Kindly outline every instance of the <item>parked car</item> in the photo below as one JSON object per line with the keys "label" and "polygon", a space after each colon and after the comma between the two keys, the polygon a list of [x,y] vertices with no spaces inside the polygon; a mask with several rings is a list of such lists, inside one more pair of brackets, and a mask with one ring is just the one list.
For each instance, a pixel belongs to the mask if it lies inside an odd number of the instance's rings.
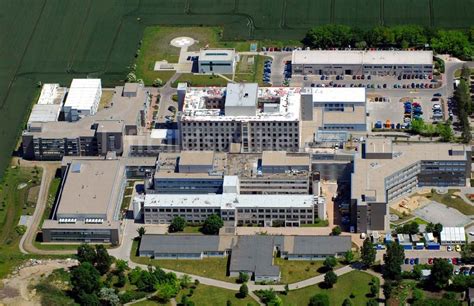
{"label": "parked car", "polygon": [[415,262],[414,258],[411,258],[410,261],[410,265],[414,265]]}
{"label": "parked car", "polygon": [[432,106],[433,110],[438,110],[436,109],[441,110],[441,105],[439,104],[435,104]]}
{"label": "parked car", "polygon": [[455,248],[456,252],[461,252],[461,246],[460,245],[456,245]]}
{"label": "parked car", "polygon": [[409,258],[405,258],[404,262],[405,264],[409,264]]}
{"label": "parked car", "polygon": [[431,265],[433,264],[433,258],[429,258],[428,260],[428,264]]}
{"label": "parked car", "polygon": [[447,251],[451,252],[452,250],[453,252],[453,247],[451,246],[447,246]]}

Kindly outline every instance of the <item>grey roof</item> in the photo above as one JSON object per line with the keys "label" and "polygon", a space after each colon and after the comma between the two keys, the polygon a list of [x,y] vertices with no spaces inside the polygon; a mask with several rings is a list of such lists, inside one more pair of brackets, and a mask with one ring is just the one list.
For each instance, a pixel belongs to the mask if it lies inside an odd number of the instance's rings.
{"label": "grey roof", "polygon": [[293,249],[288,251],[289,254],[299,254],[303,255],[307,254],[332,255],[338,253],[342,253],[350,250],[351,246],[351,236],[294,236]]}
{"label": "grey roof", "polygon": [[268,236],[239,236],[237,244],[232,250],[229,270],[238,272],[242,271],[253,272],[257,276],[272,276],[277,277],[280,275],[280,271],[279,267],[273,264],[274,237]]}
{"label": "grey roof", "polygon": [[199,253],[207,251],[219,251],[219,236],[188,235],[169,235],[147,234],[142,237],[139,250],[140,252],[147,251],[152,251],[156,253]]}

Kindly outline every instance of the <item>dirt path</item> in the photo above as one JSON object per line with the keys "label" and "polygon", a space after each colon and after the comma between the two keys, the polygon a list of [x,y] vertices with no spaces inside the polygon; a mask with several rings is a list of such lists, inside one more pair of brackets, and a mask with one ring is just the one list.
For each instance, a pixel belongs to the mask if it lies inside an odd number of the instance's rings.
{"label": "dirt path", "polygon": [[49,275],[53,270],[61,268],[68,268],[78,264],[77,260],[34,260],[32,259],[27,262],[9,277],[3,281],[3,286],[0,290],[0,305],[23,305],[27,306],[34,305],[41,305],[39,299],[35,291],[30,289],[30,285],[34,285],[40,278]]}

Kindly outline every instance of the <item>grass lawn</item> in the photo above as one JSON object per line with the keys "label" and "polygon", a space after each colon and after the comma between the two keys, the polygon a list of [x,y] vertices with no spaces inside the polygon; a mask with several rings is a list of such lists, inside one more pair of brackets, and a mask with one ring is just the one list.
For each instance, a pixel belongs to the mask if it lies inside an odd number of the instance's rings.
{"label": "grass lawn", "polygon": [[97,110],[101,110],[109,106],[112,100],[114,93],[114,91],[112,90],[102,90],[102,93],[101,98],[99,104],[99,109]]}
{"label": "grass lawn", "polygon": [[355,295],[351,300],[354,305],[365,305],[370,298],[368,297],[370,290],[370,283],[372,279],[371,275],[367,273],[359,271],[353,271],[339,277],[333,288],[329,289],[322,289],[318,286],[312,286],[297,290],[291,291],[286,295],[279,295],[283,301],[283,305],[290,306],[308,305],[310,298],[316,294],[323,293],[329,295],[330,305],[342,305],[343,301],[351,295],[351,293]]}
{"label": "grass lawn", "polygon": [[131,255],[130,257],[132,261],[141,264],[148,265],[150,264],[158,267],[206,277],[230,282],[234,282],[234,278],[226,276],[227,270],[228,257],[220,258],[204,258],[201,260],[176,260],[172,259],[166,260],[158,260],[145,257],[137,257],[138,240],[133,240]]}
{"label": "grass lawn", "polygon": [[[195,43],[187,49],[190,51],[196,51],[207,46],[218,48],[234,48],[238,51],[248,51],[250,47],[250,42],[236,41],[230,41],[226,42],[220,40],[222,29],[218,27],[179,27],[151,26],[144,29],[140,53],[137,58],[136,63],[137,67],[136,72],[137,78],[143,79],[146,85],[151,85],[157,76],[165,82],[176,72],[172,71],[154,71],[154,65],[156,61],[165,60],[171,63],[176,63],[179,58],[179,53],[180,49],[170,45],[171,40],[180,36],[187,36],[195,39]],[[206,85],[197,83],[194,85]]]}
{"label": "grass lawn", "polygon": [[[199,284],[194,291],[193,295],[191,296],[188,295],[188,300],[193,301],[195,305],[215,306],[225,306],[228,300],[231,301],[232,306],[241,306],[254,305],[258,305],[257,302],[248,296],[243,299],[236,297],[237,292],[225,289]],[[186,290],[181,290],[180,294],[175,298],[179,304],[183,295],[189,293],[189,289],[184,289]]]}
{"label": "grass lawn", "polygon": [[474,206],[467,203],[457,195],[453,194],[457,192],[461,192],[457,189],[449,190],[447,194],[439,194],[435,192],[423,195],[429,199],[443,204],[447,206],[459,210],[462,214],[469,215],[474,215]]}
{"label": "grass lawn", "polygon": [[182,232],[174,233],[175,234],[181,234],[179,233],[188,234],[202,234],[201,231],[201,227],[199,226],[185,226]]}
{"label": "grass lawn", "polygon": [[[323,268],[323,261],[301,261],[297,260],[291,261],[280,258],[275,258],[274,263],[280,267],[281,275],[281,279],[280,283],[289,284],[293,283],[313,277],[325,272],[320,268]],[[337,269],[343,265],[339,264],[333,269]]]}
{"label": "grass lawn", "polygon": [[[189,84],[190,86],[199,87],[211,86],[224,87],[227,85],[228,81],[220,76],[214,75],[206,75],[189,73],[185,73],[180,76],[174,83],[173,81],[172,87],[177,87],[178,83],[185,82]],[[231,79],[231,76],[228,78]]]}
{"label": "grass lawn", "polygon": [[425,225],[429,223],[429,222],[426,221],[422,219],[417,217],[417,218],[414,219],[413,222],[414,220],[417,224],[421,225]]}
{"label": "grass lawn", "polygon": [[45,219],[47,219],[50,217],[52,208],[53,208],[56,198],[57,193],[59,189],[61,182],[61,178],[57,177],[55,177],[51,182],[49,187],[47,203],[41,220],[39,226],[39,228],[41,228]]}
{"label": "grass lawn", "polygon": [[165,305],[167,306],[172,304],[170,302],[165,304],[157,302],[158,301],[148,300],[144,300],[134,303],[132,301],[131,305],[138,306],[152,306],[161,305]]}
{"label": "grass lawn", "polygon": [[21,237],[15,230],[21,215],[26,213],[29,209],[28,204],[28,195],[30,188],[39,185],[41,178],[41,169],[39,168],[13,166],[6,169],[3,179],[0,185],[0,203],[1,201],[0,211],[0,279],[10,272],[13,267],[18,266],[21,262],[29,257],[22,254],[18,248],[18,244]]}
{"label": "grass lawn", "polygon": [[[269,85],[262,81],[264,65],[265,60],[271,57],[256,55],[258,56],[254,56],[242,55],[237,65],[236,70],[234,81],[237,82],[254,82],[259,83],[259,86]],[[232,78],[232,76],[227,75],[227,77]],[[253,58],[253,63],[251,62]]]}
{"label": "grass lawn", "polygon": [[329,226],[329,221],[327,220],[317,220],[317,222],[309,224],[302,224],[299,226],[304,227],[325,227]]}
{"label": "grass lawn", "polygon": [[[459,69],[455,71],[454,75],[457,79],[458,78],[461,76],[461,69]],[[474,69],[470,69],[471,75],[474,75]]]}

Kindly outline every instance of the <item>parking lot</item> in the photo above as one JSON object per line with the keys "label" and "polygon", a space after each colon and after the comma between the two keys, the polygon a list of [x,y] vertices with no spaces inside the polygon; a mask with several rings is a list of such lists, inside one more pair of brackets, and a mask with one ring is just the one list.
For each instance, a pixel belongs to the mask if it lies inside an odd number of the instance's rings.
{"label": "parking lot", "polygon": [[[411,91],[413,92],[393,90],[378,90],[376,91],[367,93],[368,101],[367,105],[368,121],[369,127],[372,128],[375,126],[377,121],[380,121],[384,128],[386,123],[394,124],[395,128],[398,124],[402,125],[404,123],[405,113],[404,102],[409,101],[412,103],[414,102],[419,104],[423,113],[419,116],[426,122],[433,122],[433,106],[437,103],[442,110],[443,108],[441,98],[434,97],[432,92]],[[377,100],[383,100],[386,102],[374,102]],[[438,101],[432,101],[432,99],[441,99]],[[413,118],[413,114],[410,115],[409,118]]]}

